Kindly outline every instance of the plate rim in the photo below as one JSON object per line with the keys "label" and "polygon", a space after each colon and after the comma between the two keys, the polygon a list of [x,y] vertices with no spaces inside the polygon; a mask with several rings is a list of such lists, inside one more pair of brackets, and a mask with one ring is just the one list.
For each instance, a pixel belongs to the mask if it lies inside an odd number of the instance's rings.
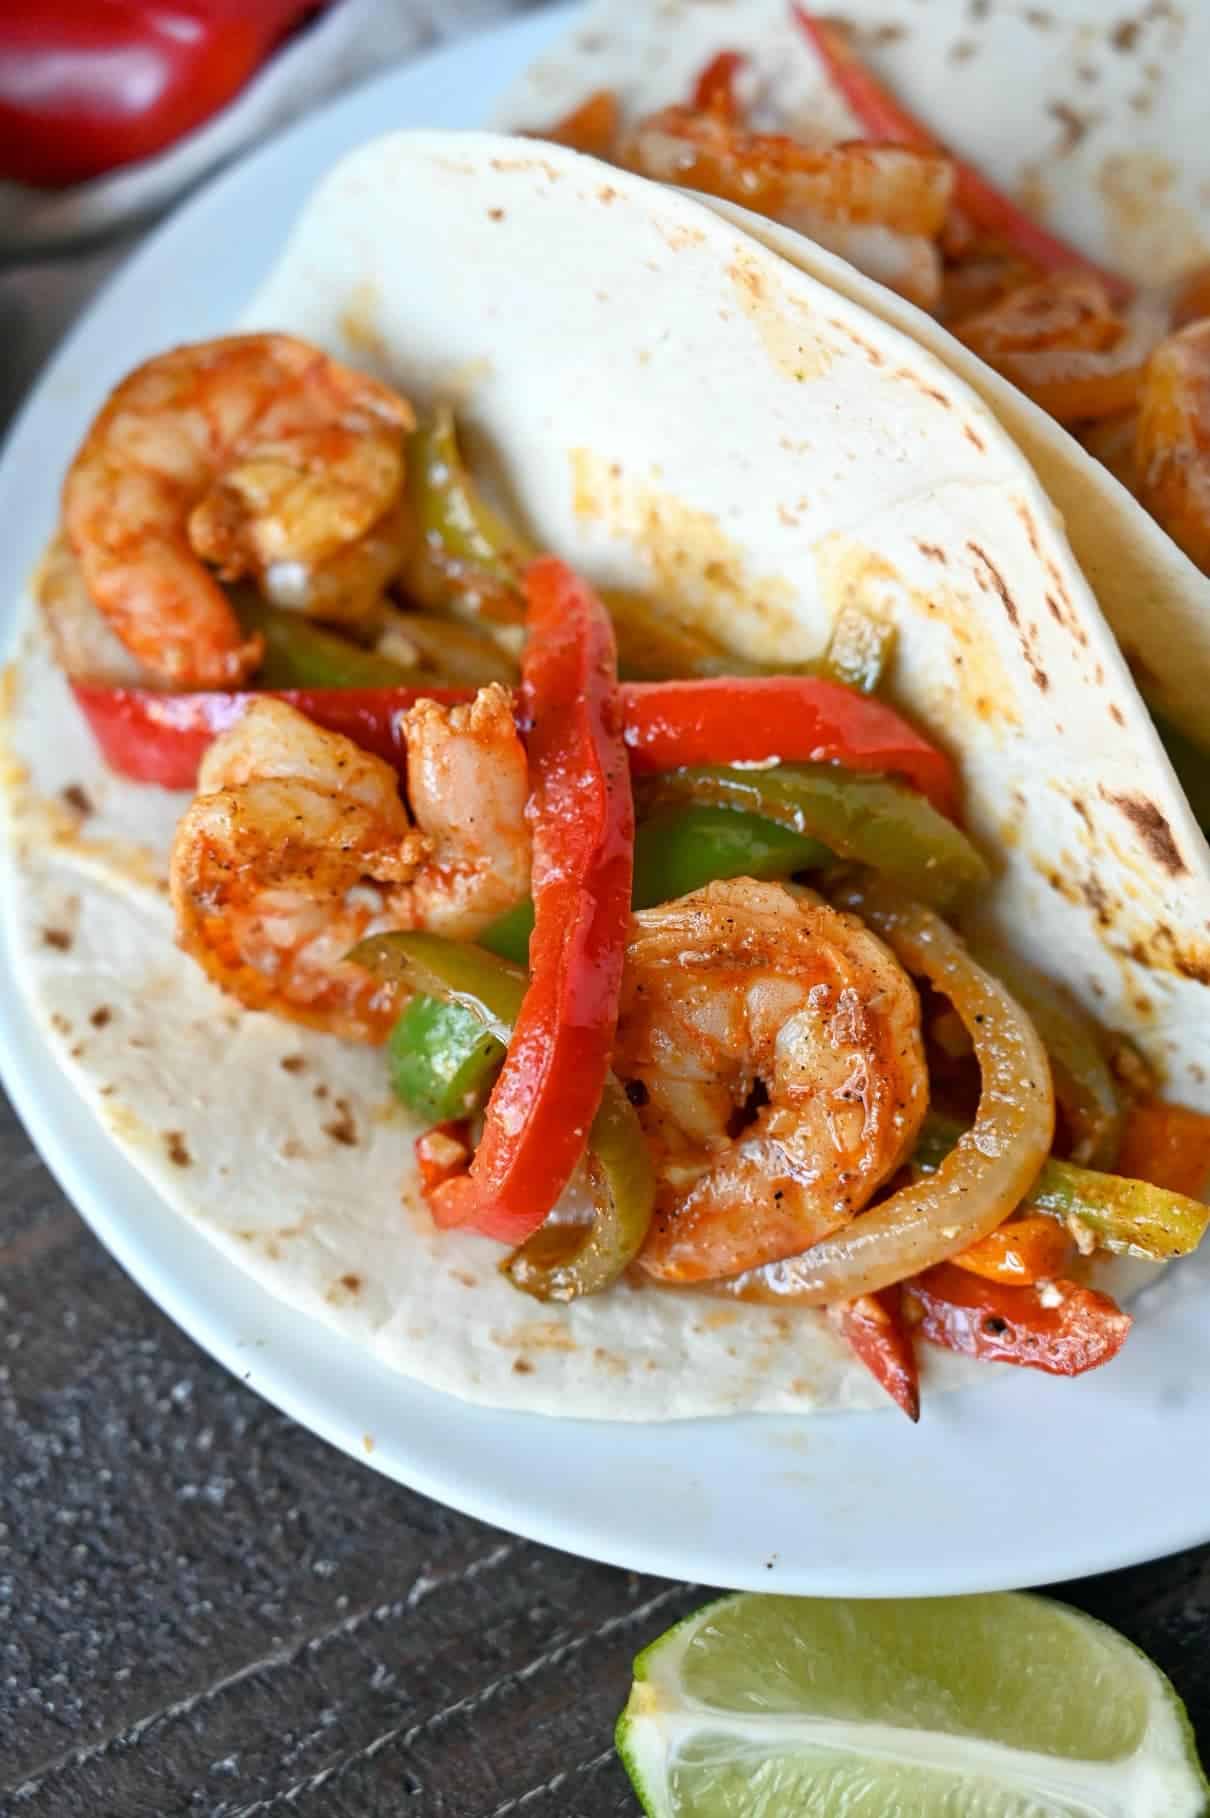
{"label": "plate rim", "polygon": [[[191,1286],[164,1269],[133,1217],[105,1199],[88,1148],[113,1150],[102,1172],[128,1174],[142,1193],[157,1197],[102,1128],[47,1046],[20,984],[7,905],[0,946],[0,1078],[26,1131],[68,1200],[140,1289],[201,1348],[283,1413],[362,1464],[479,1520],[607,1564],[673,1579],[811,1595],[937,1595],[1051,1583],[1139,1563],[1210,1539],[1210,1494],[1199,1516],[1192,1498],[1150,1526],[1142,1543],[1123,1533],[1074,1548],[1060,1523],[1059,1538],[996,1563],[985,1553],[962,1562],[883,1560],[872,1578],[868,1560],[768,1561],[764,1545],[737,1552],[703,1532],[679,1542],[612,1527],[601,1509],[570,1515],[453,1464],[393,1443],[368,1455],[356,1427],[298,1380],[298,1364],[233,1333]],[[71,375],[127,292],[136,297],[181,240],[242,196],[281,177],[293,151],[388,97],[419,91],[457,77],[478,59],[493,67],[491,88],[499,90],[498,66],[512,58],[519,68],[566,31],[581,7],[562,3],[424,53],[321,107],[219,173],[175,209],[101,287],[35,382],[0,447],[0,512],[24,490],[13,478],[21,462],[40,456],[63,462],[65,393],[86,391]],[[464,1402],[391,1371],[349,1339],[306,1319],[309,1348],[352,1364],[352,1374],[383,1381],[398,1402],[433,1408],[448,1425],[534,1441],[538,1453],[626,1449],[703,1450],[714,1440],[759,1428],[771,1440],[806,1429],[806,1454],[819,1453],[847,1456],[839,1431],[859,1431],[875,1451],[912,1458],[894,1414],[740,1415],[664,1423],[565,1421]],[[915,1461],[928,1461],[931,1447],[961,1445],[980,1425],[968,1419],[970,1402],[1047,1407],[1041,1384],[1015,1383],[948,1395],[935,1414],[939,1438],[917,1429]],[[45,513],[19,517],[30,532],[0,564],[19,592],[47,527]],[[301,1317],[245,1276],[190,1225],[187,1234],[235,1275],[252,1298],[265,1301],[268,1327]],[[1095,1378],[1064,1387],[1073,1423],[1108,1399]],[[0,637],[10,652],[19,613],[0,599]],[[814,1493],[823,1503],[839,1489],[830,1479]],[[72,1100],[55,1110],[56,1091]]]}

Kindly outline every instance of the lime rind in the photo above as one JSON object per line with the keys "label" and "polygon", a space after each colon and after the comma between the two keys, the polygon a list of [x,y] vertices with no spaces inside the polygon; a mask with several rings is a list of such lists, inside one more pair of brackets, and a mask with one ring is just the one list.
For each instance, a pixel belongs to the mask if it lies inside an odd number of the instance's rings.
{"label": "lime rind", "polygon": [[[746,1643],[758,1636],[765,1604],[789,1602],[742,1595],[716,1600],[678,1623],[636,1657],[631,1695],[615,1729],[617,1748],[648,1818],[707,1818],[714,1811],[732,1818],[745,1773],[765,1762],[811,1790],[811,1814],[848,1811],[847,1777],[856,1771],[863,1785],[885,1783],[887,1809],[895,1809],[932,1811],[931,1786],[940,1805],[967,1786],[985,1818],[1012,1818],[1023,1811],[1066,1818],[1204,1818],[1210,1813],[1210,1787],[1201,1768],[1188,1715],[1169,1680],[1142,1651],[1107,1625],[1069,1606],[1024,1593],[997,1598],[1008,1632],[1062,1638],[1069,1628],[1074,1662],[1081,1663],[1094,1643],[1109,1668],[1098,1675],[1098,1695],[1145,1699],[1138,1743],[1127,1755],[1086,1759],[1074,1751],[1070,1734],[1048,1752],[984,1739],[971,1733],[880,1722],[875,1711],[867,1718],[820,1716],[809,1709],[732,1709],[698,1696],[709,1673],[709,1655],[694,1659],[695,1693],[684,1684],[685,1657],[702,1631],[736,1614],[756,1620],[741,1632]],[[735,1647],[719,1662],[722,1683],[735,1679]],[[938,1623],[951,1608],[961,1631],[960,1600],[937,1600]],[[815,1603],[801,1599],[801,1632],[808,1637]],[[772,1814],[765,1788],[758,1795],[753,1777],[752,1809]],[[1043,1739],[1049,1710],[1038,1711],[1039,1734]],[[836,1788],[834,1807],[824,1784]]]}

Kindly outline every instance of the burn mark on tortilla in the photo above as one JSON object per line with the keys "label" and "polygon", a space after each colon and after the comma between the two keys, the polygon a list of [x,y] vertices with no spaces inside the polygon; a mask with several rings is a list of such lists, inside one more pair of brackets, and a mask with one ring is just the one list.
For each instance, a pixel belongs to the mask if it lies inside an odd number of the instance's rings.
{"label": "burn mark on tortilla", "polygon": [[963,432],[965,436],[979,452],[986,452],[986,444],[970,424],[963,424]]}
{"label": "burn mark on tortilla", "polygon": [[917,540],[916,546],[926,558],[945,566],[948,560],[943,548],[937,545]]}
{"label": "burn mark on tortilla", "polygon": [[330,1121],[322,1126],[324,1133],[332,1140],[344,1146],[352,1147],[358,1144],[358,1130],[348,1100],[342,1097],[338,1097],[333,1100],[336,1116]]}
{"label": "burn mark on tortilla", "polygon": [[488,218],[495,222],[499,222],[505,219],[506,215],[505,209],[501,207],[493,207],[488,210]]}
{"label": "burn mark on tortilla", "polygon": [[64,787],[61,792],[64,802],[84,819],[94,813],[94,806],[90,797],[82,785],[74,783]]}
{"label": "burn mark on tortilla", "polygon": [[1026,22],[1041,30],[1050,30],[1054,23],[1053,15],[1044,9],[1036,7],[1025,8],[1024,17]]}
{"label": "burn mark on tortilla", "polygon": [[327,1098],[329,1093],[329,1088],[326,1083],[320,1081],[313,1089],[313,1096],[316,1100],[321,1102]]}
{"label": "burn mark on tortilla", "polygon": [[1115,50],[1124,53],[1130,53],[1136,46],[1141,28],[1141,21],[1135,18],[1126,18],[1119,22],[1110,35],[1109,42]]}
{"label": "burn mark on tortilla", "polygon": [[93,1028],[99,1030],[107,1026],[113,1018],[113,1010],[108,1005],[100,1005],[92,1012],[89,1019]]}
{"label": "burn mark on tortilla", "polygon": [[296,1053],[282,1057],[279,1063],[281,1069],[291,1074],[297,1074],[303,1071],[306,1065],[305,1057],[301,1054]]}
{"label": "burn mark on tortilla", "polygon": [[1047,110],[1060,125],[1062,136],[1057,149],[1057,155],[1061,157],[1068,155],[1080,144],[1092,125],[1092,118],[1081,114],[1067,103],[1060,101],[1053,101],[1047,104]]}
{"label": "burn mark on tortilla", "polygon": [[359,1295],[363,1284],[361,1276],[351,1272],[340,1277],[340,1285],[352,1295]]}
{"label": "burn mark on tortilla", "polygon": [[183,1132],[179,1130],[170,1130],[162,1133],[165,1147],[170,1162],[177,1167],[184,1168],[191,1166],[193,1159],[186,1143]]}
{"label": "burn mark on tortilla", "polygon": [[1115,703],[1111,703],[1109,708],[1110,716],[1117,726],[1124,728],[1126,723],[1124,714],[1119,706]]}
{"label": "burn mark on tortilla", "polygon": [[1187,873],[1187,868],[1166,818],[1157,805],[1144,795],[1115,793],[1102,789],[1102,797],[1127,819],[1152,860],[1169,876],[1176,877]]}
{"label": "burn mark on tortilla", "polygon": [[512,1372],[519,1375],[527,1375],[533,1373],[535,1368],[534,1364],[526,1357],[519,1356],[513,1360]]}
{"label": "burn mark on tortilla", "polygon": [[42,929],[42,938],[45,945],[57,951],[64,952],[70,951],[73,945],[74,937],[71,932],[59,928],[50,927]]}
{"label": "burn mark on tortilla", "polygon": [[900,41],[907,35],[907,27],[898,22],[886,22],[875,26],[862,33],[863,40],[871,46],[876,48]]}
{"label": "burn mark on tortilla", "polygon": [[1022,627],[1019,610],[1003,577],[981,546],[972,541],[967,541],[967,548],[981,566],[1000,599],[1011,624],[1017,632],[1022,651],[1035,685],[1044,694],[1050,687],[1049,676],[1039,663],[1032,642],[1032,628]]}
{"label": "burn mark on tortilla", "polygon": [[72,1024],[70,1019],[58,1011],[51,1013],[49,1020],[52,1028],[58,1033],[65,1036],[72,1032]]}
{"label": "burn mark on tortilla", "polygon": [[976,53],[978,47],[973,40],[963,38],[954,42],[947,52],[947,60],[955,64],[961,64],[971,59]]}

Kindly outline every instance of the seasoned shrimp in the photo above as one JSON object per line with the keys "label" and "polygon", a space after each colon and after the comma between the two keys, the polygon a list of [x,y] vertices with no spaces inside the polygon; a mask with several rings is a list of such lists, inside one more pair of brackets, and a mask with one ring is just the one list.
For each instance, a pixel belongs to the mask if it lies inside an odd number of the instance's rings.
{"label": "seasoned shrimp", "polygon": [[263,697],[205,754],[199,778],[199,793],[178,825],[170,875],[179,942],[219,985],[250,1006],[356,1039],[381,1040],[396,1010],[392,993],[344,957],[365,934],[420,927],[467,939],[526,895],[531,855],[525,817],[527,765],[506,689],[492,684],[467,705],[447,707],[423,700],[403,716],[410,814],[394,768],[341,735],[322,730],[283,702]]}
{"label": "seasoned shrimp", "polygon": [[1210,319],[1186,327],[1163,341],[1153,354],[1146,370],[1137,427],[1135,449],[1139,499],[1194,562],[1210,575]]}
{"label": "seasoned shrimp", "polygon": [[724,1277],[796,1254],[848,1222],[909,1155],[926,1109],[928,1089],[916,989],[889,950],[856,918],[781,884],[743,879],[709,885],[687,897],[633,917],[613,1066],[635,1102],[655,1160],[658,1182],[655,1217],[639,1265],[659,1280],[684,1283]]}
{"label": "seasoned shrimp", "polygon": [[807,147],[786,136],[753,133],[715,113],[673,106],[640,123],[625,142],[618,160],[642,175],[723,198],[799,230],[926,307],[934,306],[940,295],[941,269],[936,240],[945,222],[953,185],[952,165],[944,155],[896,146],[843,145],[824,148]]}
{"label": "seasoned shrimp", "polygon": [[363,612],[403,562],[404,434],[414,423],[410,405],[392,390],[291,336],[259,333],[185,346],[150,360],[123,380],[96,418],[66,476],[63,493],[64,528],[90,593],[128,650],[166,686],[219,687],[243,680],[259,660],[260,640],[245,638],[219,581],[250,576],[278,603],[337,617]]}

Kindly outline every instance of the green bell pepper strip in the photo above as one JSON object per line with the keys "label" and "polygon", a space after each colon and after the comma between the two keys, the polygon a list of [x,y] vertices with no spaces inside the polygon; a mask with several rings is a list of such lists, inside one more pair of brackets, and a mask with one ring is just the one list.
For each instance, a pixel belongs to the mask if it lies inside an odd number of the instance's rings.
{"label": "green bell pepper strip", "polygon": [[912,897],[936,908],[945,908],[989,877],[987,865],[966,836],[914,789],[884,776],[823,764],[784,764],[768,769],[714,766],[669,771],[643,784],[640,807],[693,802],[738,808],[819,841],[840,859],[864,864]]}
{"label": "green bell pepper strip", "polygon": [[658,611],[644,596],[626,591],[603,589],[600,594],[609,611],[617,642],[619,675],[622,679],[652,681],[689,677],[728,676],[765,673],[766,666],[737,655],[704,629],[686,625],[670,614]]}
{"label": "green bell pepper strip", "polygon": [[397,1097],[433,1123],[465,1117],[481,1106],[504,1058],[505,1046],[462,1007],[422,993],[412,998],[392,1027],[386,1046],[390,1080]]}
{"label": "green bell pepper strip", "polygon": [[246,631],[259,633],[264,641],[264,655],[256,676],[256,687],[267,690],[346,688],[369,689],[419,686],[426,680],[420,672],[366,649],[296,613],[272,606],[242,588],[233,600],[241,625]]}
{"label": "green bell pepper strip", "polygon": [[[619,1082],[610,1074],[587,1141],[595,1190],[596,1214],[589,1227],[542,1227],[502,1265],[516,1285],[539,1299],[568,1300],[609,1287],[634,1260],[646,1235],[655,1199],[654,1173],[642,1127]],[[373,935],[353,949],[348,957],[383,980],[400,983],[472,1015],[481,1034],[485,1030],[500,1043],[508,1041],[528,984],[526,973],[481,949],[432,934],[415,932]]]}
{"label": "green bell pepper strip", "polygon": [[421,605],[439,610],[460,609],[472,616],[519,623],[525,614],[519,583],[524,568],[537,552],[482,498],[463,461],[458,442],[453,410],[442,403],[411,433],[406,450],[407,495],[418,538],[404,575],[405,586]]}
{"label": "green bell pepper strip", "polygon": [[[1152,1261],[1168,1260],[1195,1250],[1210,1222],[1210,1209],[1202,1203],[1148,1183],[1091,1170],[1054,1158],[1046,1162],[1020,1210],[1044,1213],[1063,1223],[1074,1218],[1092,1234],[1099,1249]],[[931,1113],[924,1123],[913,1159],[913,1169],[933,1173],[956,1143],[963,1129],[960,1123]]]}
{"label": "green bell pepper strip", "polygon": [[875,694],[884,681],[893,656],[896,638],[895,627],[872,616],[855,605],[842,608],[835,622],[825,654],[815,667],[818,673],[867,695]]}
{"label": "green bell pepper strip", "polygon": [[[682,897],[710,882],[733,877],[782,878],[829,863],[832,855],[825,846],[780,824],[730,807],[695,804],[658,813],[640,824],[636,832],[632,901],[637,910]],[[526,965],[533,922],[533,904],[527,899],[505,914],[479,936],[479,944],[514,963]]]}

